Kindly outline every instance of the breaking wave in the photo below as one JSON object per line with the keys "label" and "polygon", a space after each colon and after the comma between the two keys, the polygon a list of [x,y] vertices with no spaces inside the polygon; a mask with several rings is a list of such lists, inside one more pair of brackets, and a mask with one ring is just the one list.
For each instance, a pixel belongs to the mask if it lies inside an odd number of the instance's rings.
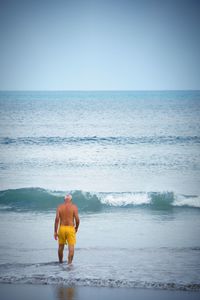
{"label": "breaking wave", "polygon": [[[114,193],[116,192],[98,193],[87,192],[76,190],[71,192],[73,197],[73,201],[78,207],[80,212],[99,212],[106,209],[115,208],[127,208],[142,207],[160,210],[169,210],[178,207],[200,208],[200,196],[196,195],[186,195],[176,194],[173,192],[122,192]],[[0,210],[11,211],[50,211],[55,209],[63,201],[65,193],[64,191],[52,191],[40,188],[22,188],[18,189],[9,189],[0,191]]]}

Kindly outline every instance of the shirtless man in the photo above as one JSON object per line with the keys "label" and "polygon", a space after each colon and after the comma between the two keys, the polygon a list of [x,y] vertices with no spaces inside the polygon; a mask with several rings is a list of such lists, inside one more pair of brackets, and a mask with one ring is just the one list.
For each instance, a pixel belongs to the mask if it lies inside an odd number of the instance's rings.
{"label": "shirtless man", "polygon": [[[72,197],[69,193],[68,195],[66,195],[64,199],[64,203],[58,206],[56,213],[56,215],[54,227],[54,237],[56,241],[58,239],[59,246],[58,248],[58,252],[59,262],[62,263],[63,261],[63,252],[66,241],[68,244],[68,264],[71,264],[73,259],[74,253],[74,246],[76,242],[76,233],[78,230],[79,224],[80,222],[78,214],[78,210],[77,206],[72,203]],[[58,230],[58,226],[60,220],[59,232]]]}

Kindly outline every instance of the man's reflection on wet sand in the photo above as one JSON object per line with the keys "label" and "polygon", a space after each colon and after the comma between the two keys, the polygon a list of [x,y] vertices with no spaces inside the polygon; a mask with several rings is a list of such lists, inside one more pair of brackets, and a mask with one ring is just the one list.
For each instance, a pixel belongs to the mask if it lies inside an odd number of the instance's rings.
{"label": "man's reflection on wet sand", "polygon": [[58,286],[56,290],[57,298],[55,299],[62,300],[75,300],[76,292],[76,291],[75,287],[69,287],[59,286],[59,288]]}

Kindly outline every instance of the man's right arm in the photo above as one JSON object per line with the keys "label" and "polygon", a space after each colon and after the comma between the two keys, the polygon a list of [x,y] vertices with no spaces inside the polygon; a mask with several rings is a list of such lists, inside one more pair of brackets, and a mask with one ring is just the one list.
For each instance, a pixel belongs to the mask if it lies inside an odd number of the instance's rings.
{"label": "man's right arm", "polygon": [[79,228],[80,221],[78,213],[78,209],[76,205],[74,208],[74,215],[76,226],[75,227],[76,233],[78,230],[78,226]]}

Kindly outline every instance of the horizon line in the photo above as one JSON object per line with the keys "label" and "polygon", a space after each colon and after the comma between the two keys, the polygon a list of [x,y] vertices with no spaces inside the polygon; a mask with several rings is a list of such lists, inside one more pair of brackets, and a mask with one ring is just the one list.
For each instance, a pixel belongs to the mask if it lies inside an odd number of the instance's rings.
{"label": "horizon line", "polygon": [[106,90],[100,89],[101,90],[95,89],[79,89],[81,90],[75,89],[74,90],[68,89],[46,89],[24,89],[14,89],[6,90],[0,89],[0,92],[151,92],[174,91],[200,91],[200,89],[145,89],[105,89]]}

